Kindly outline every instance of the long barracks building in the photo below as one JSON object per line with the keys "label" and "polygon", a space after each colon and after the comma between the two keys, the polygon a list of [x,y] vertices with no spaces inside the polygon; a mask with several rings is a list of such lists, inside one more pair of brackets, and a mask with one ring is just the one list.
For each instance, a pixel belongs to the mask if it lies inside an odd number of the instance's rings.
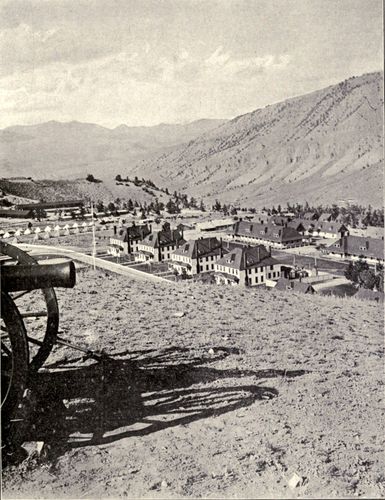
{"label": "long barracks building", "polygon": [[306,243],[306,238],[293,228],[285,226],[278,226],[270,223],[266,224],[260,223],[242,221],[238,221],[233,225],[233,229],[228,233],[233,240],[250,244],[261,244],[277,248],[286,248],[302,246]]}

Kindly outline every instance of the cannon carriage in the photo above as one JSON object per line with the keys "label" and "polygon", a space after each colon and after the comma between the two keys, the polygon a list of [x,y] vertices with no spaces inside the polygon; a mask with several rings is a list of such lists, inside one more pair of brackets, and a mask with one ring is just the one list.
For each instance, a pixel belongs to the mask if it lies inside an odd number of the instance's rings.
{"label": "cannon carriage", "polygon": [[18,248],[0,240],[1,313],[1,406],[2,418],[3,446],[12,439],[11,425],[29,382],[47,359],[54,345],[59,343],[77,348],[58,336],[59,322],[59,309],[54,287],[72,288],[76,281],[76,273],[74,263],[69,260],[58,263],[39,263],[35,258]]}

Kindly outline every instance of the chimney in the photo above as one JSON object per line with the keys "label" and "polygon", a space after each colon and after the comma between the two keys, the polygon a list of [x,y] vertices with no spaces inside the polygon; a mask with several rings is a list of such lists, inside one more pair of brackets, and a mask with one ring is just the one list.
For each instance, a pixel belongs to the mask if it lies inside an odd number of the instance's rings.
{"label": "chimney", "polygon": [[269,255],[271,258],[271,246],[269,246]]}
{"label": "chimney", "polygon": [[114,235],[118,234],[117,233],[117,227],[115,224],[113,227]]}
{"label": "chimney", "polygon": [[220,238],[220,258],[224,257],[223,256],[223,240],[221,236]]}

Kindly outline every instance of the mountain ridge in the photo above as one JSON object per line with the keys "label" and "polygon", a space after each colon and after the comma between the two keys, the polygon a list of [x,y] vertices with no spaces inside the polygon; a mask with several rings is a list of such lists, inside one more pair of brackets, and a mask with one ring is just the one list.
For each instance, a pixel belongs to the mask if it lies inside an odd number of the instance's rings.
{"label": "mountain ridge", "polygon": [[[312,201],[333,202],[336,198],[349,197],[349,191],[353,189],[351,175],[372,167],[376,169],[383,160],[383,84],[382,71],[348,79],[335,85],[262,108],[235,118],[180,147],[158,157],[143,161],[137,165],[136,171],[154,172],[156,182],[161,183],[167,179],[178,189],[188,189],[194,195],[199,194],[210,199],[217,198],[237,203],[249,201],[254,203],[262,199],[273,198],[280,202],[292,199],[293,185],[308,179],[314,186]],[[376,183],[368,183],[368,192],[358,196],[357,202],[374,199],[377,204],[382,204],[382,184],[375,175]],[[333,178],[342,192],[334,190],[329,178]],[[329,185],[330,197],[320,193]],[[343,180],[345,176],[349,183],[345,186]],[[254,188],[254,193],[250,192],[250,183]]]}
{"label": "mountain ridge", "polygon": [[[383,161],[383,72],[378,72],[350,78],[337,84],[261,108],[228,120],[199,120],[186,124],[161,124],[150,127],[129,127],[123,124],[111,129],[95,124],[86,124],[74,121],[65,123],[53,121],[38,125],[9,127],[0,131],[0,163],[3,176],[24,175],[36,178],[78,178],[89,172],[104,179],[113,179],[117,174],[149,178],[161,186],[184,192],[209,201],[218,197],[221,201],[253,206],[268,202],[303,201],[329,203],[344,198],[378,206],[383,205],[381,165]],[[355,175],[365,187],[365,192],[357,190]]]}

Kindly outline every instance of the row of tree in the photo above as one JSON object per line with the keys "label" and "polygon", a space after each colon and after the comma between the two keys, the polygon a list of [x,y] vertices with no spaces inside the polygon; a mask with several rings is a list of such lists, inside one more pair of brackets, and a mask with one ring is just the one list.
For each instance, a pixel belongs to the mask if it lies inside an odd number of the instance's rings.
{"label": "row of tree", "polygon": [[296,216],[300,216],[307,212],[314,212],[319,215],[322,213],[330,213],[333,219],[339,218],[342,223],[355,227],[360,225],[365,226],[378,226],[380,227],[384,225],[384,209],[373,209],[370,205],[366,207],[356,204],[352,204],[346,207],[341,207],[335,204],[323,206],[322,204],[313,206],[306,202],[304,204],[293,204],[287,203],[287,207],[284,211],[281,206],[282,205],[274,206],[270,209],[264,208],[265,211],[271,215],[275,215],[287,211],[292,213]]}

